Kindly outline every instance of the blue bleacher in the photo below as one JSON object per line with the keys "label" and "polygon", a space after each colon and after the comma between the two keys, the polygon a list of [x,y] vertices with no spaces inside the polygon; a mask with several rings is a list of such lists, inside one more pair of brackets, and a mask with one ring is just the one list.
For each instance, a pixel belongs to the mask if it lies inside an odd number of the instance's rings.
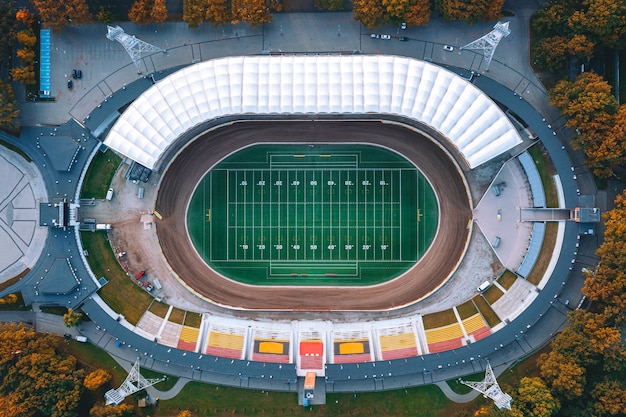
{"label": "blue bleacher", "polygon": [[50,62],[50,52],[51,46],[50,29],[41,29],[40,34],[40,80],[39,97],[50,97],[51,85]]}

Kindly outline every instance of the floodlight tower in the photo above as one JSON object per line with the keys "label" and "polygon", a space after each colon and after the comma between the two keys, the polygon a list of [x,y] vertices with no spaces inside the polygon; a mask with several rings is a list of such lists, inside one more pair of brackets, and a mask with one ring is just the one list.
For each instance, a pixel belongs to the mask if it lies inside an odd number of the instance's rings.
{"label": "floodlight tower", "polygon": [[483,394],[484,398],[491,398],[499,409],[505,408],[506,409],[511,409],[511,404],[512,398],[509,394],[502,392],[502,391],[497,381],[489,362],[487,364],[484,381],[477,382],[471,381],[465,381],[459,378],[459,382]]}
{"label": "floodlight tower", "polygon": [[166,53],[166,50],[157,47],[151,44],[136,38],[133,34],[133,36],[126,34],[120,26],[116,25],[115,27],[107,25],[107,38],[112,41],[118,41],[127,51],[136,67],[139,74],[143,72],[142,71],[140,66],[141,54],[145,52],[161,52]]}
{"label": "floodlight tower", "polygon": [[511,33],[509,29],[509,22],[497,22],[492,31],[478,39],[460,48],[461,49],[482,49],[485,59],[486,70],[488,71],[490,63],[496,48],[501,39],[508,36]]}
{"label": "floodlight tower", "polygon": [[142,376],[140,372],[139,362],[139,358],[137,358],[126,379],[118,389],[111,389],[105,393],[105,401],[107,406],[112,404],[119,405],[126,397],[166,379],[165,377],[161,378],[151,378],[149,379]]}

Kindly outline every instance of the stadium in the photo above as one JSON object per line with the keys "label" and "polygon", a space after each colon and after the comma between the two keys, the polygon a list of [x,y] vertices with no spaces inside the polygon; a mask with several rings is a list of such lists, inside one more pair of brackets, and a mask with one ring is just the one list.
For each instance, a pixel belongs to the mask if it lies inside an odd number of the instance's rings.
{"label": "stadium", "polygon": [[[114,124],[103,143],[134,161],[161,174],[154,206],[155,236],[170,271],[189,291],[214,305],[197,327],[177,326],[168,337],[156,338],[152,329],[170,325],[166,319],[149,318],[158,322],[131,329],[168,347],[199,353],[198,369],[204,355],[232,359],[232,371],[242,376],[240,368],[258,362],[260,367],[246,370],[246,380],[276,378],[274,389],[286,389],[283,379],[313,371],[338,391],[354,391],[354,380],[385,381],[387,389],[415,384],[407,381],[422,366],[403,368],[428,355],[449,352],[469,346],[506,327],[523,309],[503,314],[495,301],[491,306],[475,297],[475,280],[462,283],[468,272],[458,273],[476,234],[476,203],[485,197],[473,195],[466,174],[523,143],[518,130],[500,107],[467,79],[427,62],[396,56],[280,56],[225,57],[189,66],[159,81],[137,98]],[[457,305],[441,307],[450,311],[448,318],[434,326],[419,305],[443,288],[469,287],[470,297]],[[494,285],[504,293],[500,306],[532,291],[521,275],[505,286]],[[517,240],[527,242],[536,231],[531,226],[519,228]],[[497,219],[481,220],[482,231],[490,241],[488,222],[501,222],[501,212]],[[526,264],[523,255],[506,267],[516,270]],[[375,368],[361,376],[354,374],[364,362]],[[477,357],[468,356],[468,372],[473,372]],[[373,389],[366,382],[358,390]],[[532,196],[522,203],[532,206]]]}

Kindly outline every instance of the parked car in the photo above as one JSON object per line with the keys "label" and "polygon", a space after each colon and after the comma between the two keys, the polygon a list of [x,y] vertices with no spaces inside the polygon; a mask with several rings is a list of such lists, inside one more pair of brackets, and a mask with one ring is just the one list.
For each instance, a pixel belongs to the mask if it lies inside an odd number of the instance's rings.
{"label": "parked car", "polygon": [[444,44],[443,49],[449,52],[453,52],[454,51],[454,47],[449,45],[445,45]]}
{"label": "parked car", "polygon": [[380,35],[379,34],[375,34],[373,32],[370,36],[371,38],[375,38],[376,39],[380,38]]}
{"label": "parked car", "polygon": [[384,34],[379,37],[382,39],[387,40],[391,39],[391,36],[386,34]]}
{"label": "parked car", "polygon": [[73,69],[72,72],[72,78],[75,79],[81,79],[82,77],[82,71],[78,69]]}
{"label": "parked car", "polygon": [[67,82],[67,88],[71,90],[73,87],[73,81],[70,79],[68,79]]}
{"label": "parked car", "polygon": [[404,30],[408,27],[407,26],[406,22],[402,22],[401,27],[402,30]]}
{"label": "parked car", "polygon": [[401,41],[407,41],[409,40],[408,37],[407,37],[401,36],[403,37],[398,37],[398,40]]}

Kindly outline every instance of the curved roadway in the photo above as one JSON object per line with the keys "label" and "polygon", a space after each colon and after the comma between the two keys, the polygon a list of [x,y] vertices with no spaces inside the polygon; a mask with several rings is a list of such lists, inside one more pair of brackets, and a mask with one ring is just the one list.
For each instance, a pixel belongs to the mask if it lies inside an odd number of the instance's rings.
{"label": "curved roadway", "polygon": [[[425,297],[441,286],[454,271],[465,250],[469,235],[468,224],[472,216],[468,192],[458,167],[442,148],[427,137],[406,128],[374,121],[272,121],[266,122],[250,122],[236,123],[205,134],[188,145],[172,162],[162,177],[155,208],[164,219],[157,221],[157,233],[163,253],[171,267],[180,278],[200,295],[216,303],[237,308],[268,310],[383,310],[407,305]],[[224,157],[246,145],[261,142],[295,142],[306,143],[333,142],[378,144],[396,150],[414,163],[430,181],[439,201],[440,224],[438,232],[429,250],[414,267],[397,279],[379,285],[364,287],[275,287],[246,285],[225,278],[215,272],[199,257],[188,236],[185,223],[186,208],[196,185],[210,168]]]}

